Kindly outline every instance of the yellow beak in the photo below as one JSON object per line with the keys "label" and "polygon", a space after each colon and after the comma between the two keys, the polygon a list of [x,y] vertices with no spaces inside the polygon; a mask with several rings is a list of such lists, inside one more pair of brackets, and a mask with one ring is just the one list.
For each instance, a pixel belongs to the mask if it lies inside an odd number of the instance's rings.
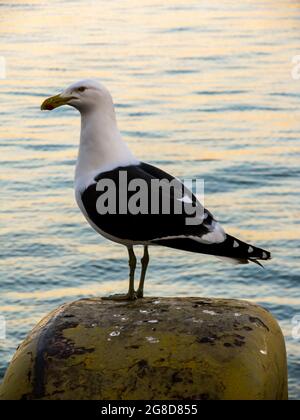
{"label": "yellow beak", "polygon": [[59,107],[67,104],[69,100],[70,100],[74,97],[70,96],[64,96],[61,94],[54,96],[47,99],[43,102],[41,106],[41,110],[49,110],[49,111]]}

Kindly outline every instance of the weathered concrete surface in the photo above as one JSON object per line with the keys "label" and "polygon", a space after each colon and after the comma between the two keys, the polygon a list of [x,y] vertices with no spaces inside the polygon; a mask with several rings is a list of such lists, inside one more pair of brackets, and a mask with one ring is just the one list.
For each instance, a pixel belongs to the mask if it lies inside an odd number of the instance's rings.
{"label": "weathered concrete surface", "polygon": [[240,399],[279,400],[287,398],[287,374],[285,344],[280,328],[270,313],[262,308],[243,301],[194,298],[148,298],[132,302],[120,303],[98,299],[84,299],[62,306],[40,322],[18,349],[8,369],[1,388],[0,399],[203,399]]}

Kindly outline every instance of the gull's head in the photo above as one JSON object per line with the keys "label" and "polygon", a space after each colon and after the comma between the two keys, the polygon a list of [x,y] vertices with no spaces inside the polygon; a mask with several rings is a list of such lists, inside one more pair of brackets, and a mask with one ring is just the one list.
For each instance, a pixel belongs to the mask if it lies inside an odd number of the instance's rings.
{"label": "gull's head", "polygon": [[103,108],[112,107],[113,105],[112,99],[110,94],[106,87],[94,80],[87,79],[75,83],[70,86],[61,93],[45,100],[41,106],[41,110],[49,110],[49,111],[64,105],[68,105],[77,109],[81,112],[87,112],[92,111],[97,108]]}

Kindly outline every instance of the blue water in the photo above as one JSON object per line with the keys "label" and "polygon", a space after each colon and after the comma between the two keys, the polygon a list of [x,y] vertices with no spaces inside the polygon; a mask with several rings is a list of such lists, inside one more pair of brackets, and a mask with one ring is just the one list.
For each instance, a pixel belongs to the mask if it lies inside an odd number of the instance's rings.
{"label": "blue water", "polygon": [[267,307],[279,321],[286,338],[289,366],[290,398],[300,399],[299,374],[300,337],[292,337],[293,317],[300,314],[299,216],[300,212],[299,162],[300,154],[300,81],[292,78],[292,57],[299,54],[299,31],[300,5],[296,0],[246,0],[240,3],[229,0],[217,1],[172,0],[164,4],[157,0],[90,1],[11,0],[0,4],[0,55],[6,59],[6,78],[0,81],[0,184],[1,191],[0,222],[0,315],[7,319],[7,338],[0,341],[0,374],[1,378],[19,342],[44,315],[62,303],[85,296],[96,296],[127,290],[127,257],[125,249],[98,236],[86,223],[76,206],[73,195],[73,177],[79,133],[79,118],[74,110],[61,108],[52,113],[40,113],[39,106],[43,99],[81,78],[96,77],[108,86],[115,100],[120,128],[129,145],[140,159],[157,165],[179,177],[205,178],[205,204],[232,234],[272,251],[273,258],[264,271],[255,266],[231,266],[211,258],[167,249],[153,249],[146,285],[146,295],[193,295],[248,299]]}

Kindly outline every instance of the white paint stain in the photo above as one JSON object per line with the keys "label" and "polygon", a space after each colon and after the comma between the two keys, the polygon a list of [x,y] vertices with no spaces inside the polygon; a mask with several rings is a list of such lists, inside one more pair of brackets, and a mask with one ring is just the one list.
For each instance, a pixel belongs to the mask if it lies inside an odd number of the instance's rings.
{"label": "white paint stain", "polygon": [[203,323],[204,321],[200,319],[193,318],[192,321],[195,323]]}
{"label": "white paint stain", "polygon": [[149,320],[148,323],[153,323],[151,324],[158,323],[158,320]]}
{"label": "white paint stain", "polygon": [[236,317],[238,317],[243,316],[239,313],[235,313],[234,316]]}
{"label": "white paint stain", "polygon": [[120,335],[120,331],[114,331],[109,334],[111,337],[115,337]]}
{"label": "white paint stain", "polygon": [[214,312],[215,311],[204,310],[203,309],[203,313],[208,314],[212,316],[218,315]]}
{"label": "white paint stain", "polygon": [[157,338],[153,337],[146,337],[146,339],[149,343],[156,344],[154,343],[159,343],[159,340]]}
{"label": "white paint stain", "polygon": [[138,312],[143,313],[145,313],[146,314],[150,312],[146,310],[141,310]]}
{"label": "white paint stain", "polygon": [[263,355],[267,355],[268,354],[267,351],[263,350],[260,350],[260,353]]}

